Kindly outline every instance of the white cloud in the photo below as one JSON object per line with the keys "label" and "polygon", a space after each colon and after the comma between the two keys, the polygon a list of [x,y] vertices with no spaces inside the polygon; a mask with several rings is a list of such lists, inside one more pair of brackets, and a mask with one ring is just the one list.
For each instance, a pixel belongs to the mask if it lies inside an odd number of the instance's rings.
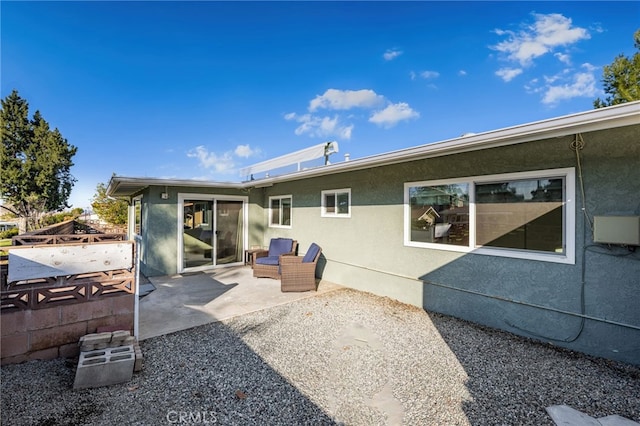
{"label": "white cloud", "polygon": [[569,45],[584,39],[589,39],[590,35],[586,29],[572,26],[572,20],[560,14],[533,14],[535,22],[519,32],[507,31],[498,29],[494,32],[499,35],[507,35],[508,39],[490,47],[507,55],[507,59],[518,63],[523,67],[530,66],[534,59],[553,51],[556,47]]}
{"label": "white cloud", "polygon": [[383,58],[387,61],[390,61],[403,54],[403,52],[399,50],[395,49],[389,49],[383,54]]}
{"label": "white cloud", "polygon": [[422,71],[420,74],[421,77],[425,79],[431,79],[439,77],[440,74],[438,72],[434,71],[430,71],[426,70],[428,71]]}
{"label": "white cloud", "polygon": [[467,74],[468,73],[464,70],[459,70],[458,73],[459,76],[466,76]]}
{"label": "white cloud", "polygon": [[523,70],[520,68],[502,68],[497,71],[494,73],[498,76],[504,80],[502,81],[508,82],[512,80],[512,79],[521,74],[522,74]]}
{"label": "white cloud", "polygon": [[593,72],[593,68],[588,63],[582,66],[587,71],[577,73],[572,76],[570,81],[564,84],[555,85],[551,84],[547,85],[544,92],[542,103],[549,105],[557,104],[560,101],[580,97],[593,98],[599,95],[599,91],[596,85],[596,79]]}
{"label": "white cloud", "polygon": [[419,117],[419,113],[415,111],[406,103],[400,102],[402,103],[390,104],[384,109],[373,113],[368,121],[385,128],[389,128],[395,126],[400,121],[407,120]]}
{"label": "white cloud", "polygon": [[353,124],[346,125],[341,123],[337,115],[332,118],[316,116],[310,114],[298,115],[294,113],[285,114],[285,119],[302,123],[295,129],[294,133],[299,136],[305,134],[316,137],[328,137],[335,136],[347,140],[351,138],[352,133],[354,126]]}
{"label": "white cloud", "polygon": [[342,139],[351,139],[355,127],[354,123],[363,118],[363,114],[336,114],[332,116],[324,116],[313,113],[321,108],[332,110],[347,110],[353,108],[358,108],[371,111],[368,121],[384,128],[391,128],[400,121],[420,117],[407,103],[400,103],[392,104],[386,100],[384,96],[376,94],[373,90],[360,90],[356,91],[346,90],[328,89],[324,94],[315,98],[310,102],[309,113],[299,114],[292,112],[284,115],[285,120],[299,123],[294,132],[297,136],[308,135],[312,137],[334,137]]}
{"label": "white cloud", "polygon": [[245,144],[247,145],[238,145],[235,150],[234,153],[237,157],[246,158],[259,154],[262,151],[259,149],[252,149],[249,144]]}
{"label": "white cloud", "polygon": [[554,55],[559,61],[568,65],[570,65],[571,61],[570,57],[568,54],[564,53],[555,53]]}
{"label": "white cloud", "polygon": [[233,159],[232,154],[228,152],[221,155],[211,152],[204,146],[200,145],[187,152],[187,157],[193,158],[197,158],[201,166],[207,169],[212,168],[217,172],[228,172],[232,171],[235,165]]}
{"label": "white cloud", "polygon": [[323,95],[316,96],[310,103],[308,111],[313,112],[319,109],[341,110],[345,110],[353,108],[371,108],[381,104],[384,100],[384,97],[376,94],[373,90],[364,89],[355,91],[351,90],[328,89]]}

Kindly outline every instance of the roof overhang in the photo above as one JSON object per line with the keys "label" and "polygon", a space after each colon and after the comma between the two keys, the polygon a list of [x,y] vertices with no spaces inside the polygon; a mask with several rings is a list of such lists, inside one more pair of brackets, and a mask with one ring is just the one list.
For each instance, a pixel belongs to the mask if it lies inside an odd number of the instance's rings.
{"label": "roof overhang", "polygon": [[124,177],[114,175],[110,180],[106,190],[106,194],[111,197],[118,198],[131,198],[142,192],[146,188],[152,186],[166,186],[192,188],[196,187],[205,188],[227,188],[240,189],[244,187],[242,183],[219,182],[191,179],[173,179],[159,178],[137,177]]}
{"label": "roof overhang", "polygon": [[267,187],[276,183],[341,173],[447,155],[548,139],[565,137],[571,135],[640,124],[640,100],[605,108],[598,109],[497,130],[463,136],[456,138],[348,161],[312,168],[272,177],[236,183],[188,180],[112,177],[107,190],[107,195],[115,197],[129,197],[150,185],[168,186],[227,188],[242,189],[256,187]]}

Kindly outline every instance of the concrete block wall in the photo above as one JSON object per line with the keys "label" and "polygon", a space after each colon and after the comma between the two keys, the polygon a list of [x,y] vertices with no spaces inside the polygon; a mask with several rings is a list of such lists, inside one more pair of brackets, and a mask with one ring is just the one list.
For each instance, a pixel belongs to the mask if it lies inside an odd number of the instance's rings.
{"label": "concrete block wall", "polygon": [[80,349],[78,344],[81,337],[90,333],[94,333],[100,328],[118,326],[123,329],[133,332],[134,322],[134,294],[112,296],[93,301],[51,307],[42,309],[7,312],[0,315],[0,364],[12,364],[37,359],[52,359],[60,357],[73,357],[79,355]]}

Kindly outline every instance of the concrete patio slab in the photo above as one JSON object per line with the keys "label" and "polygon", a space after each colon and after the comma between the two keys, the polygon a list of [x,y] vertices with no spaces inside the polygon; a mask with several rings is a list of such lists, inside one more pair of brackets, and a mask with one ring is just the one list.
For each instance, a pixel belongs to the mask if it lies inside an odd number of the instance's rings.
{"label": "concrete patio slab", "polygon": [[148,278],[156,289],[140,299],[139,314],[139,340],[150,338],[221,320],[324,293],[341,288],[341,286],[321,280],[317,292],[284,293],[280,292],[280,281],[268,278],[254,278],[250,266],[219,268],[212,271]]}

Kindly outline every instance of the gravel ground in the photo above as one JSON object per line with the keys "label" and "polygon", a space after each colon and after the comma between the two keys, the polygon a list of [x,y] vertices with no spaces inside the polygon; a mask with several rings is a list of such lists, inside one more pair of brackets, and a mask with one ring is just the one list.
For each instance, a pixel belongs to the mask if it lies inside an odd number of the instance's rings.
{"label": "gravel ground", "polygon": [[38,361],[2,367],[1,420],[3,425],[121,425],[204,424],[248,425],[554,425],[544,407],[564,404],[597,418],[616,414],[640,423],[640,368],[582,355],[442,315],[429,314],[420,309],[366,293],[343,289],[330,293],[141,342],[146,366],[127,384],[73,391],[75,369],[69,360]]}

